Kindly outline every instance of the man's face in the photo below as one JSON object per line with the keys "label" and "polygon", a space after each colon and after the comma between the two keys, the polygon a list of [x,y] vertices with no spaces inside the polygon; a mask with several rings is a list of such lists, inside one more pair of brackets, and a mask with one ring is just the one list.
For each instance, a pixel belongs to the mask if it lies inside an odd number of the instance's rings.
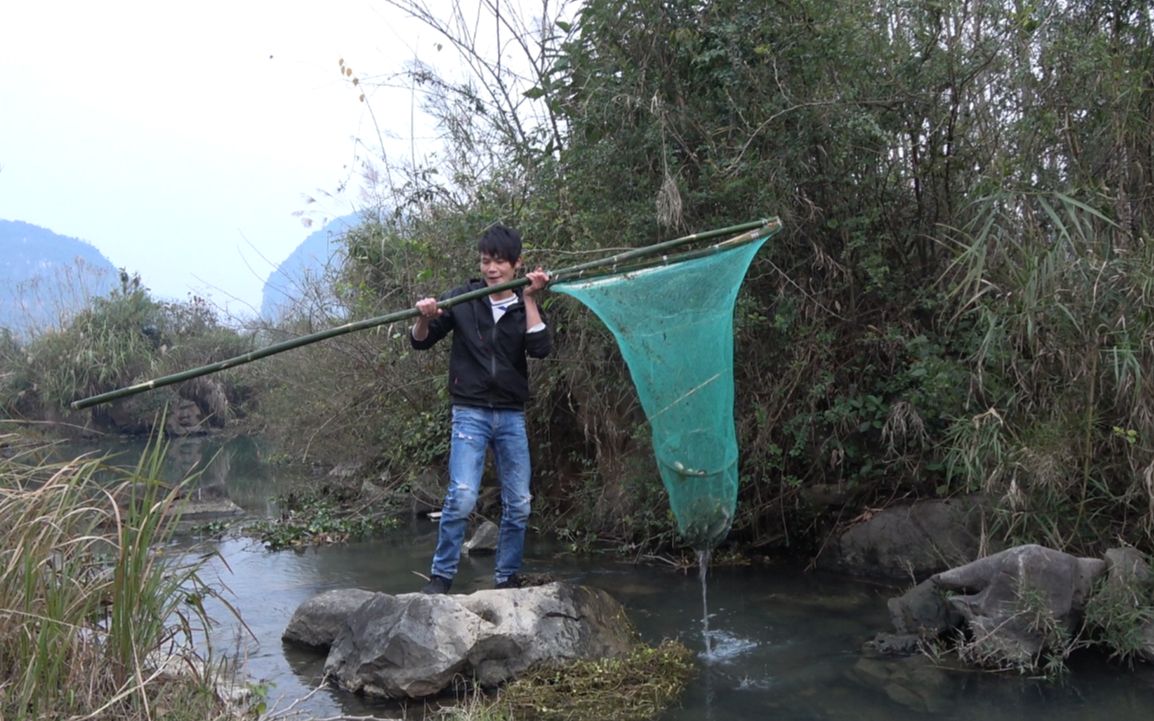
{"label": "man's face", "polygon": [[517,270],[520,266],[520,261],[512,262],[482,253],[480,257],[480,269],[487,285],[491,287],[514,280]]}

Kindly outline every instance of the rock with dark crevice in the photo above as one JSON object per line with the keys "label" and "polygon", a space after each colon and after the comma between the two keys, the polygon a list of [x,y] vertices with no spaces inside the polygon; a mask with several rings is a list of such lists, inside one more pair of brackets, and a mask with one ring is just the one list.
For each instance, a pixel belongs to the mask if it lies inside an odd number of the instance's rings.
{"label": "rock with dark crevice", "polygon": [[938,585],[927,579],[899,596],[888,600],[887,605],[894,628],[901,635],[911,635],[927,639],[936,638],[953,629],[960,627],[964,619],[959,612],[948,603],[946,596]]}
{"label": "rock with dark crevice", "polygon": [[1102,559],[1082,558],[1042,546],[1030,544],[1012,548],[935,575],[931,579],[937,587],[948,594],[948,602],[964,619],[972,639],[966,649],[966,656],[984,665],[1029,668],[1034,666],[1043,650],[1076,633],[1094,582],[1106,569]]}

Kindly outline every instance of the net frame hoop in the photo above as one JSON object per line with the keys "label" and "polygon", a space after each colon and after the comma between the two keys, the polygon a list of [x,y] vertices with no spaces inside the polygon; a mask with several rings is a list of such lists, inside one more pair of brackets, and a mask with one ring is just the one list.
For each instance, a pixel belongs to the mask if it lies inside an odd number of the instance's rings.
{"label": "net frame hoop", "polygon": [[613,264],[606,268],[595,268],[587,275],[584,270],[573,274],[571,269],[563,269],[551,274],[550,286],[557,283],[577,283],[586,281],[590,282],[616,276],[624,276],[644,270],[673,265],[714,255],[767,238],[775,234],[781,227],[768,224],[761,227],[724,240],[706,247],[650,259],[643,259],[637,262],[621,265]]}

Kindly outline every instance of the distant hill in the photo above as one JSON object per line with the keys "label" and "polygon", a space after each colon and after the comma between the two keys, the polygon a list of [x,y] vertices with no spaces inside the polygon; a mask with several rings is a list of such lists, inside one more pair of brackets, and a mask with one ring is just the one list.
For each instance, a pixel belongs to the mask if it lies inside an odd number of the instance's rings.
{"label": "distant hill", "polygon": [[312,233],[268,276],[262,294],[261,317],[269,321],[278,321],[305,300],[311,287],[315,285],[314,281],[321,279],[330,265],[336,269],[343,261],[344,246],[341,241],[347,231],[361,223],[360,215],[354,213],[334,219],[319,230]]}
{"label": "distant hill", "polygon": [[58,327],[87,304],[91,298],[104,295],[119,286],[119,270],[94,247],[78,239],[57,234],[47,229],[24,222],[0,219],[0,327],[6,327],[21,335],[47,328]]}

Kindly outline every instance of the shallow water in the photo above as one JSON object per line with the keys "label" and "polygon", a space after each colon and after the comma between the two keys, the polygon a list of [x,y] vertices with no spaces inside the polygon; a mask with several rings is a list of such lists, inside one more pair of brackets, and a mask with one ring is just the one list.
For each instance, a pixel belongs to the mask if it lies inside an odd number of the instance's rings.
{"label": "shallow water", "polygon": [[[560,558],[539,544],[529,547],[527,568],[569,581],[604,588],[624,604],[643,637],[650,642],[676,637],[698,652],[699,674],[677,708],[663,716],[664,721],[755,719],[944,719],[997,721],[1109,718],[1113,721],[1146,721],[1154,715],[1154,673],[1144,666],[1130,672],[1082,662],[1063,684],[981,673],[942,671],[921,659],[888,661],[864,658],[859,651],[863,642],[885,626],[887,589],[780,567],[710,567],[709,653],[702,635],[701,585],[696,573],[661,567],[636,567],[598,560]],[[391,593],[414,592],[423,582],[413,571],[425,572],[435,539],[433,524],[419,523],[388,539],[296,552],[266,552],[246,541],[221,542],[221,558],[210,563],[210,570],[226,585],[256,638],[244,644],[249,675],[273,683],[272,699],[281,706],[314,690],[322,681],[323,657],[281,645],[280,636],[297,605],[321,591],[350,586]],[[389,717],[402,711],[391,704],[373,704],[336,690],[324,689],[303,705],[316,716],[376,714]],[[491,557],[465,560],[453,590],[462,592],[491,587]],[[423,703],[406,709],[411,718],[421,718]],[[223,645],[234,637],[221,631],[217,636]]]}
{"label": "shallow water", "polygon": [[[808,573],[788,566],[737,567],[710,565],[707,584],[696,568],[687,572],[668,567],[623,565],[604,558],[567,558],[531,532],[525,570],[605,589],[623,604],[643,637],[652,643],[674,637],[698,652],[699,673],[676,708],[663,715],[662,721],[721,721],[768,718],[779,720],[826,719],[834,721],[944,719],[959,721],[1057,721],[1107,718],[1111,721],[1146,721],[1154,716],[1154,670],[1144,665],[1128,672],[1092,659],[1078,661],[1065,681],[1055,683],[1014,676],[939,669],[923,658],[890,661],[867,658],[859,652],[864,641],[889,626],[885,603],[895,590],[842,578]],[[280,636],[297,606],[317,593],[346,586],[391,593],[415,592],[423,583],[435,541],[435,524],[415,519],[408,526],[383,539],[300,551],[269,552],[251,540],[200,541],[220,554],[208,561],[203,575],[227,587],[226,596],[239,611],[253,636],[244,636],[219,604],[213,614],[223,623],[212,634],[218,651],[239,650],[249,677],[271,684],[270,703],[281,710],[319,688],[324,657],[282,645]],[[224,494],[251,514],[262,515],[276,509],[269,499],[280,484],[279,473],[262,463],[256,445],[240,443],[217,449],[205,443],[198,453],[186,448],[182,454],[207,465],[205,490]],[[294,708],[319,718],[337,714],[424,717],[425,704],[397,705],[372,702],[324,687]],[[491,588],[492,557],[464,558],[453,592]],[[189,551],[188,541],[172,552]]]}

